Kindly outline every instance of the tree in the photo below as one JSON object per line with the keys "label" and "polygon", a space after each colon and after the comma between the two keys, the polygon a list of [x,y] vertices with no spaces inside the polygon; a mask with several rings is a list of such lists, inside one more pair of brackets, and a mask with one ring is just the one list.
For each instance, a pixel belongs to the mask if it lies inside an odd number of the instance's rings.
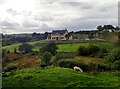
{"label": "tree", "polygon": [[120,30],[120,28],[118,26],[114,29],[116,30]]}
{"label": "tree", "polygon": [[23,53],[27,53],[32,52],[32,50],[33,46],[29,44],[25,43],[21,44],[19,47],[19,51]]}
{"label": "tree", "polygon": [[49,32],[45,32],[43,35],[43,39],[47,39],[48,33]]}
{"label": "tree", "polygon": [[98,31],[102,31],[103,29],[101,25],[97,27]]}
{"label": "tree", "polygon": [[103,29],[116,29],[111,25],[105,25],[104,24]]}
{"label": "tree", "polygon": [[55,43],[52,41],[47,44],[41,47],[40,51],[42,52],[40,53],[43,53],[47,51],[54,55],[56,54],[57,47]]}
{"label": "tree", "polygon": [[42,61],[43,63],[44,61],[45,65],[49,65],[52,55],[51,53],[46,51],[47,52],[44,52],[42,56],[43,56]]}

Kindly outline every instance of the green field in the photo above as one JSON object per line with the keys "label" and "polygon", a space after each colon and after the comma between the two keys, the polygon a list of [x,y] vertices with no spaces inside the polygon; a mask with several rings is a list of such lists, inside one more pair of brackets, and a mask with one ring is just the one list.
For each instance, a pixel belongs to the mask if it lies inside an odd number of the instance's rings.
{"label": "green field", "polygon": [[[102,48],[107,48],[105,49],[110,50],[114,48],[115,48],[115,44],[111,42],[103,42],[99,41],[101,42],[97,41],[81,41],[83,42],[75,43],[71,43],[67,44],[69,43],[63,43],[65,42],[58,44],[57,43],[58,49],[57,51],[60,52],[77,52],[77,48],[78,49],[80,45],[85,45],[89,43],[95,44]],[[1,47],[4,49],[7,49],[11,51],[12,53],[16,47],[17,48],[18,48],[20,44],[15,44],[13,45]],[[28,43],[34,46],[33,51],[39,51],[39,50],[41,46],[36,46],[35,44],[39,42],[30,42]],[[38,44],[42,44],[44,43],[40,43]]]}
{"label": "green field", "polygon": [[116,87],[120,86],[119,84],[120,76],[119,78],[120,72],[97,72],[97,74],[94,74],[85,72],[81,73],[73,70],[74,69],[62,68],[57,67],[55,68],[44,69],[36,68],[31,68],[19,70],[17,71],[13,74],[8,77],[3,77],[3,87],[8,87],[6,86],[13,87],[68,87],[72,88],[79,87]]}

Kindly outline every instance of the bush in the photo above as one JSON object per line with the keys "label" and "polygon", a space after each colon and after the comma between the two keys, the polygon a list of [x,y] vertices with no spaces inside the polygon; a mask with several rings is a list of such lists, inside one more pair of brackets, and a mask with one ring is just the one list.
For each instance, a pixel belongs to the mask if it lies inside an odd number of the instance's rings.
{"label": "bush", "polygon": [[24,53],[28,53],[32,52],[32,50],[33,46],[27,43],[24,43],[20,45],[18,49],[19,49],[20,52]]}
{"label": "bush", "polygon": [[94,55],[100,58],[103,58],[107,56],[108,55],[108,51],[104,48],[100,48],[99,52],[98,52]]}
{"label": "bush", "polygon": [[12,75],[12,73],[10,72],[3,72],[2,75],[2,77],[8,77]]}
{"label": "bush", "polygon": [[87,71],[87,72],[96,70],[97,71],[106,71],[111,70],[111,68],[108,64],[104,64],[100,63],[99,64],[93,63],[86,63],[82,62],[72,59],[63,59],[58,62],[58,66],[68,68],[74,68],[72,67],[76,66],[80,67],[83,71]]}
{"label": "bush", "polygon": [[111,69],[109,65],[108,64],[104,64],[100,63],[102,64],[97,64],[97,70],[100,71],[108,71],[109,70],[110,72]]}
{"label": "bush", "polygon": [[93,44],[86,44],[88,45],[80,46],[77,53],[77,54],[81,56],[87,56],[96,57],[94,56],[102,58],[106,56],[107,54],[108,53],[106,49],[102,48],[99,47]]}
{"label": "bush", "polygon": [[99,47],[96,47],[98,46],[91,44],[87,44],[89,45],[81,46],[79,47],[78,51],[78,55],[85,56],[89,56],[98,52],[99,51]]}
{"label": "bush", "polygon": [[116,48],[114,49],[108,53],[108,55],[106,57],[106,64],[108,65],[108,69],[111,70],[120,70],[120,49],[118,48]]}
{"label": "bush", "polygon": [[58,61],[62,59],[69,59],[74,58],[76,54],[72,53],[57,53],[55,56],[56,61]]}
{"label": "bush", "polygon": [[75,65],[76,64],[75,61],[74,61],[70,59],[63,60],[65,59],[61,60],[58,62],[58,65],[61,67],[69,68],[73,68]]}
{"label": "bush", "polygon": [[112,63],[116,61],[120,61],[120,49],[119,48],[115,48],[117,49],[114,49],[110,52],[106,58],[107,58],[108,62]]}
{"label": "bush", "polygon": [[65,59],[61,60],[58,62],[58,64],[60,67],[71,68],[73,69],[74,66],[78,66],[79,67],[84,71],[91,71],[89,70],[90,68],[89,64],[83,63],[84,62],[79,62],[75,60],[71,59],[66,59],[64,60]]}
{"label": "bush", "polygon": [[57,51],[56,52],[57,48],[56,44],[52,41],[50,42],[49,43],[42,46],[40,50],[41,53],[43,53],[47,51],[51,53],[53,55],[55,55]]}
{"label": "bush", "polygon": [[13,70],[15,70],[19,67],[15,64],[11,64],[13,63],[10,64],[5,67],[4,67],[3,71],[5,72],[9,72]]}
{"label": "bush", "polygon": [[47,52],[44,52],[42,56],[43,56],[42,61],[42,63],[43,61],[45,65],[49,65],[50,63],[50,62],[52,55],[51,53],[46,51]]}
{"label": "bush", "polygon": [[108,63],[110,68],[112,69],[110,70],[120,70],[120,49],[119,48],[115,48],[117,49],[114,49],[110,52],[109,53],[106,58],[107,62]]}

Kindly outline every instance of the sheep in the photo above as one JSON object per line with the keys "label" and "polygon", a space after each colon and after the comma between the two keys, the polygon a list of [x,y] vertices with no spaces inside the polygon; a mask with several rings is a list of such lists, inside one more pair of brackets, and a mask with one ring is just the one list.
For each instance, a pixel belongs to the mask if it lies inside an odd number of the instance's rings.
{"label": "sheep", "polygon": [[79,67],[75,66],[74,69],[74,70],[82,72],[84,71]]}

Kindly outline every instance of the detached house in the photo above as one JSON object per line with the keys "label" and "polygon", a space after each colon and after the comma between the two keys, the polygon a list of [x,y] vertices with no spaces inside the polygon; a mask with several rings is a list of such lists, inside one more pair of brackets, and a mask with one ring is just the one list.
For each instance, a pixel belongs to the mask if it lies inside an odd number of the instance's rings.
{"label": "detached house", "polygon": [[64,30],[53,30],[51,34],[48,35],[47,40],[72,40],[73,38],[73,36],[69,34],[67,30],[66,29]]}

